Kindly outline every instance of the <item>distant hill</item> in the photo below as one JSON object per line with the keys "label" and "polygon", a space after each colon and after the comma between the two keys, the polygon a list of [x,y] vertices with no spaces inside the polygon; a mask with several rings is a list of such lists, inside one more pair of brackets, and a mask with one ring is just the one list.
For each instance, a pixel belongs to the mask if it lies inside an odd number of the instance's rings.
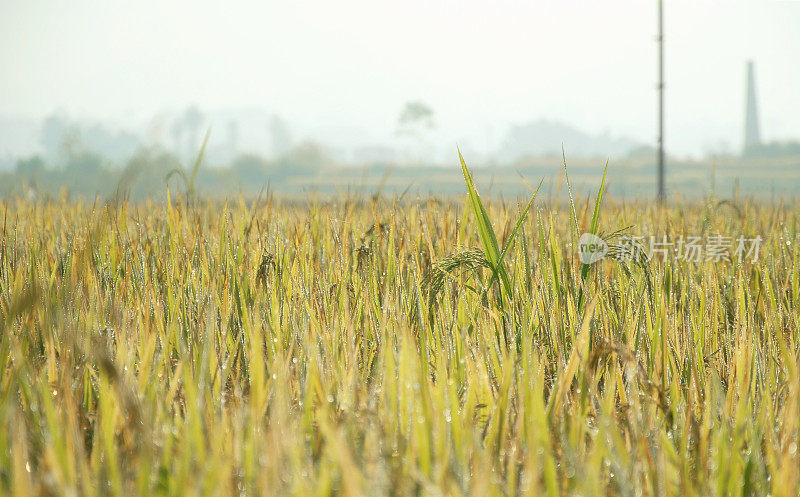
{"label": "distant hill", "polygon": [[607,134],[595,135],[589,134],[571,126],[560,122],[543,119],[526,124],[514,126],[510,129],[497,155],[500,163],[513,163],[524,157],[560,155],[562,143],[569,156],[576,157],[620,157],[629,155],[633,150],[642,147],[641,143],[634,140],[622,137],[613,137]]}

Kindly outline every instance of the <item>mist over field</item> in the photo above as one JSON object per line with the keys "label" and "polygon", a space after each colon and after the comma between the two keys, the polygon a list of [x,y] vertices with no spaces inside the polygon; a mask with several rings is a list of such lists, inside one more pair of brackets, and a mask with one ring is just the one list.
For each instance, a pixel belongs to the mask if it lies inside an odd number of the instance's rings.
{"label": "mist over field", "polygon": [[[593,181],[609,160],[613,187],[628,195],[653,194],[647,183],[656,165],[657,125],[657,2],[360,2],[234,2],[223,7],[212,2],[5,2],[0,8],[0,64],[8,69],[0,85],[0,172],[26,171],[25,160],[40,159],[52,183],[70,184],[72,190],[88,196],[109,190],[90,181],[93,169],[109,170],[108,182],[134,161],[160,171],[165,162],[191,165],[207,130],[211,131],[203,165],[210,185],[224,183],[227,194],[267,185],[287,191],[317,188],[331,176],[319,170],[343,170],[349,186],[360,185],[364,176],[379,182],[385,168],[394,170],[388,187],[404,189],[426,168],[439,166],[450,180],[432,187],[447,192],[459,180],[454,153],[458,145],[476,169],[495,168],[501,184],[514,184],[518,169],[527,169],[530,181],[558,177],[562,147],[568,159],[593,164]],[[735,183],[754,194],[787,193],[798,190],[800,140],[800,7],[794,2],[671,2],[665,12],[665,145],[673,190],[695,195],[720,187],[729,192]],[[746,61],[755,61],[757,100],[763,150],[744,153]],[[215,178],[213,170],[234,169]],[[155,194],[156,188],[142,186],[139,190]],[[760,159],[739,161],[742,154]]]}

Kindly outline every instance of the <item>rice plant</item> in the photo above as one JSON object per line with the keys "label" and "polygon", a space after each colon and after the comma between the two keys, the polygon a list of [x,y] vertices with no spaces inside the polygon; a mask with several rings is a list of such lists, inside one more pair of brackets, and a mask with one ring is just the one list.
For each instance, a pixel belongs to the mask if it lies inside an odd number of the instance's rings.
{"label": "rice plant", "polygon": [[[279,198],[157,203],[2,200],[0,212],[0,495],[29,495],[797,495],[800,484],[800,205],[739,202],[737,218],[703,203],[678,203],[662,210],[647,203],[621,202],[599,189],[593,204],[570,191],[568,207],[528,200],[523,204],[481,198],[464,160],[465,198],[319,197],[300,203]],[[671,236],[760,234],[764,239],[758,259],[702,260],[623,258],[612,246],[609,257],[586,268],[577,258],[576,234],[664,233]]]}

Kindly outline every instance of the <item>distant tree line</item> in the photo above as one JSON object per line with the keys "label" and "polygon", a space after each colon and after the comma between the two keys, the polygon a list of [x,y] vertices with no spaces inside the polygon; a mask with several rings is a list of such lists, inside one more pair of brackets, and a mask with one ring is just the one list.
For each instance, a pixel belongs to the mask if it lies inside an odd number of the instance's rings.
{"label": "distant tree line", "polygon": [[773,141],[775,142],[762,143],[754,145],[750,145],[745,148],[743,156],[748,157],[773,158],[779,157],[800,156],[800,141],[783,141],[785,142]]}
{"label": "distant tree line", "polygon": [[[13,171],[0,173],[0,195],[5,196],[17,194],[37,197],[67,194],[87,197],[116,195],[120,193],[134,199],[139,199],[163,195],[168,185],[173,192],[182,188],[178,178],[167,179],[171,171],[192,166],[183,163],[174,153],[159,147],[139,148],[122,166],[98,153],[81,146],[65,152],[59,159],[49,160],[39,154],[18,160]],[[268,185],[284,188],[294,177],[307,177],[317,175],[321,169],[331,165],[331,161],[322,147],[311,142],[305,142],[291,148],[275,159],[268,159],[253,153],[237,154],[230,163],[219,167],[200,166],[196,181],[198,191],[211,194],[243,192],[253,193]]]}

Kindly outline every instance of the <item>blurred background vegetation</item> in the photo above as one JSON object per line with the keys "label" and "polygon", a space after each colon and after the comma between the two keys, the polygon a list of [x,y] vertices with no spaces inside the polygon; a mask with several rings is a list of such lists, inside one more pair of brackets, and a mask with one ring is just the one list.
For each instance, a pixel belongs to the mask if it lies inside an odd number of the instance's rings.
{"label": "blurred background vegetation", "polygon": [[[412,101],[399,111],[397,122],[398,147],[378,146],[342,151],[313,140],[294,140],[289,125],[278,116],[261,116],[260,124],[246,118],[215,119],[192,105],[159,125],[164,138],[156,139],[94,123],[85,124],[56,113],[41,122],[36,139],[38,153],[0,159],[0,195],[42,198],[67,195],[91,198],[122,194],[134,200],[164,197],[167,185],[173,190],[182,188],[179,178],[167,179],[171,171],[192,165],[198,154],[204,133],[210,129],[211,137],[195,182],[198,193],[221,197],[242,193],[250,197],[265,189],[290,195],[312,191],[324,194],[353,190],[455,194],[464,190],[456,161],[435,160],[435,142],[430,135],[436,124],[435,110],[423,102]],[[486,179],[489,191],[515,197],[528,191],[524,180],[537,183],[543,177],[545,192],[561,185],[564,159],[559,144],[564,144],[564,153],[576,188],[591,190],[598,182],[609,156],[609,194],[625,197],[650,197],[656,156],[652,147],[621,138],[593,136],[557,122],[544,120],[510,128],[500,150],[493,157],[464,150],[467,157],[474,157],[476,176]],[[800,192],[800,141],[763,142],[736,152],[725,150],[698,158],[668,157],[669,188],[673,197],[693,198],[714,193],[724,196],[740,194],[761,197],[791,196]],[[256,136],[253,127],[261,129],[261,141]],[[220,120],[228,125],[211,127]]]}

